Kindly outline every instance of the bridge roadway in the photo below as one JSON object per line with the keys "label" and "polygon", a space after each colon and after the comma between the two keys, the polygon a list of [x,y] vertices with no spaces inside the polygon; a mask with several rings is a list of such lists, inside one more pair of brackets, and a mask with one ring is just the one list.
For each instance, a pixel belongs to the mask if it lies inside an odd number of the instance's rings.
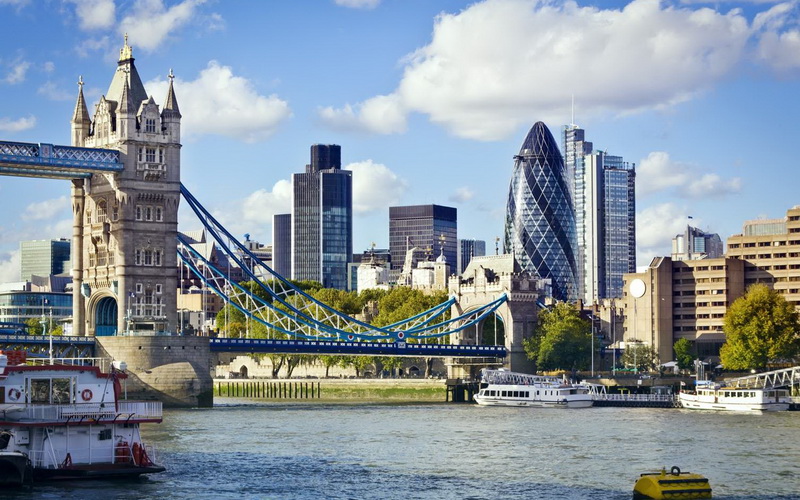
{"label": "bridge roadway", "polygon": [[[502,346],[477,345],[425,344],[398,342],[350,342],[328,341],[224,338],[209,338],[209,348],[211,352],[240,352],[263,353],[309,354],[370,355],[428,357],[482,357],[503,358],[507,356],[506,348]],[[33,356],[49,355],[51,336],[19,334],[0,335],[0,349],[5,350],[24,350]],[[95,357],[95,339],[90,337],[52,336],[53,356],[58,358],[81,357]],[[181,337],[175,336],[176,341]]]}

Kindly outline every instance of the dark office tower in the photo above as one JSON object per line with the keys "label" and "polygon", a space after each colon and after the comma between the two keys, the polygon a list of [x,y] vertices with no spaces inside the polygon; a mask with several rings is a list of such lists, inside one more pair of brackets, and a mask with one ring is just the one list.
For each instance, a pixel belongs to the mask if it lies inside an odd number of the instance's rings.
{"label": "dark office tower", "polygon": [[[438,205],[417,205],[413,206],[390,207],[389,237],[391,260],[390,281],[398,281],[404,266],[409,267],[415,264],[416,260],[435,259],[442,253],[454,273],[457,260],[457,209]],[[406,259],[408,251],[412,249],[416,249],[413,253],[413,259]]]}
{"label": "dark office tower", "polygon": [[64,239],[57,240],[36,240],[20,242],[21,280],[29,282],[34,275],[46,278],[52,275],[67,273],[71,271],[70,261],[71,251],[71,241]]}
{"label": "dark office tower", "polygon": [[291,230],[292,232],[291,214],[276,214],[273,216],[272,237],[273,246],[272,255],[272,269],[279,275],[286,278],[291,277],[292,245]]}
{"label": "dark office tower", "polygon": [[504,252],[513,254],[520,267],[542,278],[551,280],[552,295],[555,299],[569,301],[577,299],[576,229],[574,209],[564,163],[555,140],[547,127],[541,122],[537,122],[530,130],[515,160],[508,198],[504,242]]}
{"label": "dark office tower", "polygon": [[486,256],[486,242],[482,240],[466,239],[459,239],[458,258],[458,264],[457,268],[459,273],[463,273],[469,263],[473,257],[482,256]]}
{"label": "dark office tower", "polygon": [[341,149],[339,145],[312,145],[311,150],[311,163],[307,165],[305,173],[293,174],[293,211],[291,216],[292,230],[292,278],[296,280],[307,280],[320,281],[324,287],[346,290],[347,286],[347,265],[352,257],[352,172],[341,169]]}

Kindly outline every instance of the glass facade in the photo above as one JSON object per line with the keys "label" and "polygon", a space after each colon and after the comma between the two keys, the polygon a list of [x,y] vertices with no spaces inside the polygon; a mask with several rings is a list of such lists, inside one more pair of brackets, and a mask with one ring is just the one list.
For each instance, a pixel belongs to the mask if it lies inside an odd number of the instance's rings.
{"label": "glass facade", "polygon": [[414,254],[419,258],[435,260],[441,252],[451,267],[451,272],[455,271],[458,250],[457,227],[457,208],[430,204],[425,205],[390,207],[389,224],[389,237],[391,261],[390,281],[396,281],[403,267],[407,250],[415,247],[420,250]]}
{"label": "glass facade", "polygon": [[505,224],[504,252],[513,253],[518,263],[523,269],[551,282],[553,298],[560,300],[574,300],[578,298],[576,253],[577,241],[574,209],[570,189],[570,184],[558,146],[548,128],[541,122],[537,122],[531,129],[524,141],[518,155],[514,157],[514,167],[510,185]]}
{"label": "glass facade", "polygon": [[486,256],[486,242],[482,240],[464,239],[459,240],[458,267],[459,273],[463,273],[466,268],[473,257],[482,256]]}
{"label": "glass facade", "polygon": [[311,280],[321,282],[325,287],[347,289],[347,265],[352,255],[352,172],[341,169],[341,148],[337,145],[312,145],[311,150],[311,161],[303,174],[293,174],[293,211],[291,215],[292,234],[291,239],[291,278],[297,280]]}
{"label": "glass facade", "polygon": [[71,272],[70,257],[71,241],[64,239],[57,240],[36,240],[20,242],[21,281],[30,281],[33,275],[44,277]]}
{"label": "glass facade", "polygon": [[72,293],[33,292],[15,291],[0,293],[0,322],[23,323],[32,318],[40,319],[43,314],[48,318],[57,320],[72,316]]}
{"label": "glass facade", "polygon": [[272,239],[273,243],[272,260],[272,269],[279,275],[287,278],[291,276],[291,261],[292,257],[291,236],[292,227],[291,220],[291,214],[277,214],[273,216],[273,230]]}

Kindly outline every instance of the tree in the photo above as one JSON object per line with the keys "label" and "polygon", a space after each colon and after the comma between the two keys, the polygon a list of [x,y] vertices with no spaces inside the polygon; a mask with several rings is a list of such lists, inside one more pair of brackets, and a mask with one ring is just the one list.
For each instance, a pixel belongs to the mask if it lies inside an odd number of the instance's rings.
{"label": "tree", "polygon": [[638,371],[649,371],[655,368],[657,353],[652,346],[638,342],[627,342],[624,352],[620,359],[625,366],[630,366],[634,368]]}
{"label": "tree", "polygon": [[694,359],[692,344],[687,338],[680,338],[674,343],[673,347],[677,363],[679,369],[684,370],[689,369],[692,367]]}
{"label": "tree", "polygon": [[523,341],[523,346],[529,359],[534,360],[539,370],[574,369],[586,369],[590,364],[592,343],[590,322],[580,317],[579,311],[567,303],[558,303],[551,309],[540,313],[536,330],[531,338]]}
{"label": "tree", "polygon": [[791,359],[800,354],[800,319],[794,307],[786,301],[782,295],[763,284],[755,284],[748,288],[746,294],[735,301],[729,308],[725,315],[723,328],[726,335],[726,341],[720,352],[721,360],[726,369],[735,370],[764,369],[770,361]]}

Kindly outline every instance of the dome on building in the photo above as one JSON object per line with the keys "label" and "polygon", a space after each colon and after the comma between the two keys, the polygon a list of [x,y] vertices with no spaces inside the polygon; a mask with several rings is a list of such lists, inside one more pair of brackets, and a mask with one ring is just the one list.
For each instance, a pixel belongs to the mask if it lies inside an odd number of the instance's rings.
{"label": "dome on building", "polygon": [[505,253],[512,253],[522,269],[552,282],[552,296],[559,300],[577,300],[576,226],[574,208],[562,156],[551,133],[544,123],[536,122],[524,140],[518,155],[514,157],[514,167],[510,185],[506,216],[504,247]]}

